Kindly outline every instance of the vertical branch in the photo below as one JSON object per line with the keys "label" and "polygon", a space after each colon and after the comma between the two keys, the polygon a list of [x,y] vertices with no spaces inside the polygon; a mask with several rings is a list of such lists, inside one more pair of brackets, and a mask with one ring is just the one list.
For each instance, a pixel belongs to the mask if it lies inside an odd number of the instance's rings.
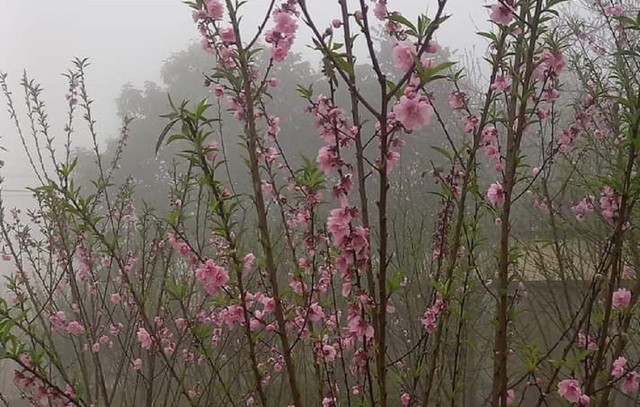
{"label": "vertical branch", "polygon": [[226,1],[236,39],[236,45],[238,49],[238,63],[242,80],[242,86],[244,93],[244,106],[246,118],[245,129],[254,201],[256,211],[260,241],[265,257],[266,268],[274,298],[275,304],[274,313],[278,327],[277,331],[282,347],[283,356],[287,370],[289,383],[293,404],[297,407],[302,407],[302,401],[297,381],[297,377],[288,336],[284,312],[278,279],[278,270],[275,261],[269,229],[265,202],[261,185],[260,172],[257,152],[259,136],[257,130],[254,113],[254,96],[251,85],[251,72],[247,58],[247,50],[243,48],[238,20],[235,8],[230,0]]}

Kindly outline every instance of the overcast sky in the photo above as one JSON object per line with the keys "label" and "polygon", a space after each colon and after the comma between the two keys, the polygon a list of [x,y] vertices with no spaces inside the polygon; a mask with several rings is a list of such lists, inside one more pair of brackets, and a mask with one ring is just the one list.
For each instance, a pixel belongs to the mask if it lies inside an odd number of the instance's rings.
{"label": "overcast sky", "polygon": [[[66,83],[61,75],[70,65],[69,61],[76,56],[90,58],[92,65],[88,73],[89,90],[96,102],[95,107],[99,130],[103,138],[116,134],[118,125],[114,102],[123,84],[130,81],[139,86],[147,80],[158,80],[161,63],[174,52],[185,48],[197,35],[188,7],[178,0],[0,0],[0,70],[10,73],[9,80],[17,94],[20,75],[23,69],[44,85],[46,101],[50,109],[52,129],[58,131],[62,129],[64,117],[64,102]],[[453,15],[436,37],[443,46],[468,51],[475,47],[480,50],[476,55],[483,53],[483,42],[473,35],[476,30],[486,28],[487,11],[482,7],[486,0],[450,0],[446,12]],[[24,158],[19,153],[19,144],[4,109],[0,109],[0,144],[9,150],[3,157],[7,164],[3,171],[8,189],[22,188],[31,179],[25,171]],[[389,0],[389,9],[398,9],[413,20],[418,12],[435,9],[436,0]],[[336,0],[307,0],[314,9],[314,17],[327,25],[335,16]],[[250,0],[244,28],[253,28],[268,0]],[[310,42],[303,30],[296,44],[296,50],[306,52],[304,46]],[[77,140],[86,146],[87,140]]]}

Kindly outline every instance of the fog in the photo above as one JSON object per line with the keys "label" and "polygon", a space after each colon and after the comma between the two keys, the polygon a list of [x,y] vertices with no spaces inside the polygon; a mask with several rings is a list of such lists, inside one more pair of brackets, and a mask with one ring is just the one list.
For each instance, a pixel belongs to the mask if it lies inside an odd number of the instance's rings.
{"label": "fog", "polygon": [[[23,69],[45,87],[44,99],[47,103],[53,131],[60,131],[63,125],[65,107],[66,79],[60,74],[66,71],[73,57],[88,57],[91,61],[88,76],[89,91],[95,102],[94,109],[100,135],[104,139],[117,134],[119,124],[114,103],[123,85],[128,82],[140,87],[146,81],[158,81],[161,63],[174,52],[184,49],[190,42],[198,40],[188,7],[179,0],[37,0],[30,1],[0,0],[0,70],[7,72],[15,96],[20,96],[19,82]],[[437,40],[444,46],[460,52],[470,52],[475,48],[483,46],[473,34],[477,29],[486,27],[486,13],[481,0],[451,0],[447,11],[453,16],[437,34]],[[6,198],[10,200],[14,197],[28,198],[28,194],[21,192],[32,180],[11,122],[3,107],[0,117],[1,145],[6,148],[4,173]],[[315,8],[315,19],[328,22],[334,17],[336,1],[310,0]],[[246,11],[244,27],[253,27],[261,17],[264,0],[252,0]],[[431,1],[417,0],[402,0],[402,9],[417,13],[430,6]],[[314,58],[306,46],[310,42],[306,31],[302,30],[295,49],[309,59]],[[89,140],[79,132],[74,140],[77,145],[87,145]],[[19,206],[23,199],[18,199],[7,206]]]}

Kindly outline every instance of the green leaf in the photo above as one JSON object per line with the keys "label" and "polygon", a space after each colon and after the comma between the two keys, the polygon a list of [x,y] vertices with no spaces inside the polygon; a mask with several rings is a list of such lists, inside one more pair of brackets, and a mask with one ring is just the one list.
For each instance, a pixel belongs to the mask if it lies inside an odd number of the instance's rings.
{"label": "green leaf", "polygon": [[399,14],[393,14],[388,17],[389,21],[390,20],[398,23],[407,27],[415,33],[419,32],[419,30],[406,18]]}

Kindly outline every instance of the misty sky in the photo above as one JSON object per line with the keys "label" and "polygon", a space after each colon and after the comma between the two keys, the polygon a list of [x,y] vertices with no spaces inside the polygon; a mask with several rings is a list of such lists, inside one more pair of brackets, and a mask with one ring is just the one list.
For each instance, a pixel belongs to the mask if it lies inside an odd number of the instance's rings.
{"label": "misty sky", "polygon": [[[95,102],[95,113],[101,137],[106,138],[117,134],[118,124],[114,102],[122,85],[130,81],[139,87],[147,80],[159,80],[159,72],[162,62],[174,52],[183,49],[197,37],[188,7],[177,0],[0,0],[0,70],[10,73],[9,80],[16,96],[20,95],[18,85],[22,70],[26,68],[31,76],[45,85],[44,98],[48,105],[53,130],[60,132],[64,122],[66,83],[61,75],[70,65],[69,61],[76,56],[90,58],[92,64],[88,72],[88,87]],[[486,0],[449,0],[447,12],[453,16],[435,37],[445,47],[469,51],[474,47],[478,48],[475,54],[482,54],[484,45],[473,33],[478,29],[486,29],[487,11],[482,7]],[[7,164],[2,173],[5,177],[5,189],[19,190],[32,181],[5,108],[0,109],[0,144],[9,150],[3,157]],[[389,0],[390,9],[398,8],[413,21],[416,13],[429,9],[433,12],[436,0]],[[335,15],[336,0],[307,0],[314,8],[317,21],[326,21],[326,26]],[[244,27],[253,28],[267,0],[251,0]],[[302,31],[295,50],[304,52],[307,57],[312,58],[304,46],[309,43],[306,33]],[[79,145],[87,145],[88,141],[79,139]],[[84,133],[78,132],[77,137],[89,137]],[[14,192],[16,198],[21,194]]]}

